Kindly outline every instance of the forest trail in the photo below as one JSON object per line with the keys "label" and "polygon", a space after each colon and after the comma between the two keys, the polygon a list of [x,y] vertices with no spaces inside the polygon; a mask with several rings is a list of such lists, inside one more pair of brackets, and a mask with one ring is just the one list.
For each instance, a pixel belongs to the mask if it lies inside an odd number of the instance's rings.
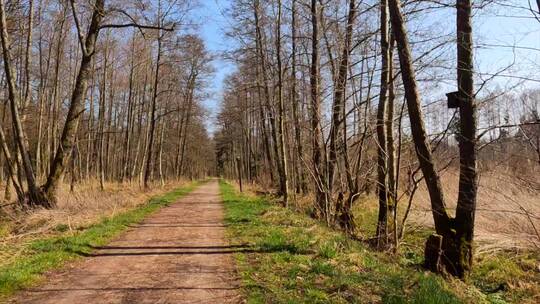
{"label": "forest trail", "polygon": [[208,303],[239,303],[240,298],[232,253],[236,250],[228,245],[223,222],[224,211],[219,191],[218,182],[214,180],[201,186],[175,203],[158,211],[139,224],[130,228],[107,246],[97,248],[89,257],[75,263],[63,270],[50,273],[42,285],[22,292],[12,301],[15,303],[57,304],[64,303]]}

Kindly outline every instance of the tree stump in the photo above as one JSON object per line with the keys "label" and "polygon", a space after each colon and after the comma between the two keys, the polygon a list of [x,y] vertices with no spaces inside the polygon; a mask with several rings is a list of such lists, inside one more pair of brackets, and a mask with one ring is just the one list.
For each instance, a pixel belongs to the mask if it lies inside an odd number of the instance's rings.
{"label": "tree stump", "polygon": [[426,242],[425,249],[425,258],[424,267],[429,270],[435,272],[441,272],[442,269],[441,264],[442,245],[443,237],[437,234],[433,234],[428,237]]}

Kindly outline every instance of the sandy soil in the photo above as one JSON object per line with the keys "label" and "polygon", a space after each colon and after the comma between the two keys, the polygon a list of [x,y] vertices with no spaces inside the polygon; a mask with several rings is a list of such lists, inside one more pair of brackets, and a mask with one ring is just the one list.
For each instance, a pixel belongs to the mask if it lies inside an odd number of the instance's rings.
{"label": "sandy soil", "polygon": [[132,227],[107,246],[97,248],[90,256],[59,271],[49,273],[44,283],[38,287],[26,290],[18,294],[11,302],[15,303],[57,304],[64,303],[208,303],[238,303],[242,301],[238,292],[239,281],[235,271],[232,253],[240,249],[228,245],[223,224],[223,207],[219,194],[218,182],[213,181],[200,187],[174,204],[161,210],[138,225]]}

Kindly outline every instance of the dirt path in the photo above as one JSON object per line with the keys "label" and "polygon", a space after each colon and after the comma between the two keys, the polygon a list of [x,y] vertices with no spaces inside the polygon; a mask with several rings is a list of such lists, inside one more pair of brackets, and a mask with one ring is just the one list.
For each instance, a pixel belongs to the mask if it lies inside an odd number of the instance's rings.
{"label": "dirt path", "polygon": [[213,181],[201,186],[174,204],[161,210],[138,225],[131,228],[107,246],[98,248],[91,256],[80,261],[61,271],[49,274],[46,282],[41,286],[22,292],[14,299],[14,303],[58,304],[65,303],[101,304],[106,303],[237,303],[241,301],[238,290],[232,254],[236,249],[227,244],[223,222],[223,209],[217,181]]}

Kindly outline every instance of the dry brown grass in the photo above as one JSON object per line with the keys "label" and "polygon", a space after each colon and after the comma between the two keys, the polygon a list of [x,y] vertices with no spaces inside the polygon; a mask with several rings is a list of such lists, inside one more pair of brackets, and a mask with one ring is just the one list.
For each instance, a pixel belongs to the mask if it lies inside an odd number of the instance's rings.
{"label": "dry brown grass", "polygon": [[[540,182],[532,176],[517,176],[516,172],[499,169],[486,170],[481,173],[479,179],[478,208],[476,216],[475,236],[479,253],[488,253],[499,250],[540,248],[540,240],[535,229],[540,230]],[[372,195],[363,195],[358,198],[353,211],[355,215],[360,234],[365,237],[369,237],[373,235],[375,229],[378,204],[376,197]],[[433,221],[429,197],[423,180],[414,198],[410,216],[407,222],[407,231],[425,227],[433,227]],[[457,169],[451,168],[441,173],[442,184],[446,200],[451,214],[455,213],[458,191],[458,182],[459,174]],[[303,211],[309,210],[313,207],[314,198],[312,194],[296,197],[296,201],[293,207]],[[271,192],[268,188],[257,184],[243,183],[244,191],[254,193],[267,193]],[[401,218],[406,207],[407,196],[400,203],[399,209]],[[238,189],[238,185],[235,181],[231,183]]]}
{"label": "dry brown grass", "polygon": [[132,209],[147,202],[151,197],[159,195],[178,187],[186,181],[170,181],[163,186],[156,184],[146,191],[140,188],[137,183],[106,183],[104,191],[101,190],[97,181],[91,180],[78,185],[73,192],[69,192],[69,185],[64,185],[59,192],[58,207],[51,210],[39,209],[25,212],[12,210],[7,210],[7,215],[0,217],[0,266],[7,263],[16,257],[25,244],[34,239],[66,233],[71,233],[89,226],[97,222],[104,217],[109,217],[127,210]]}
{"label": "dry brown grass", "polygon": [[[478,203],[476,216],[475,237],[479,246],[479,252],[488,252],[501,249],[529,248],[540,246],[540,240],[535,229],[540,229],[540,191],[530,184],[537,182],[531,177],[528,182],[516,178],[513,172],[506,172],[498,170],[480,173],[479,184]],[[419,224],[433,226],[429,197],[424,183],[422,182],[415,198],[411,216],[412,221]],[[458,182],[459,174],[457,170],[452,169],[443,173],[441,177],[446,200],[453,213],[455,209],[458,193]]]}

